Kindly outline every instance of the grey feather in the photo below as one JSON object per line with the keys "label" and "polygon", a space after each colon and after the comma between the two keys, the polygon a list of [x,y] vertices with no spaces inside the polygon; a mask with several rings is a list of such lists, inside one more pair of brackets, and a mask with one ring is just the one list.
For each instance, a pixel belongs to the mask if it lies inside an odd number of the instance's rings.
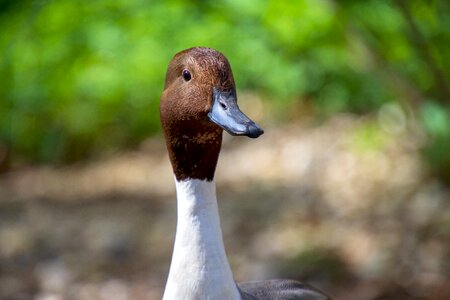
{"label": "grey feather", "polygon": [[331,300],[331,298],[314,288],[310,286],[294,280],[288,280],[274,279],[276,280],[259,281],[240,283],[237,285],[243,300]]}

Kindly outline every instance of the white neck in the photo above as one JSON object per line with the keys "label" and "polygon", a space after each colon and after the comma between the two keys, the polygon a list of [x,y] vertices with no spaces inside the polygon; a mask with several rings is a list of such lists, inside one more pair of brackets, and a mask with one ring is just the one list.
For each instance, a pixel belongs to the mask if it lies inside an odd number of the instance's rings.
{"label": "white neck", "polygon": [[215,186],[214,181],[206,181],[195,179],[189,179],[182,181],[176,181],[177,201],[177,228],[174,248],[169,275],[164,294],[163,300],[219,299],[241,299],[237,287],[233,279],[231,271],[226,255],[223,243],[217,204]]}

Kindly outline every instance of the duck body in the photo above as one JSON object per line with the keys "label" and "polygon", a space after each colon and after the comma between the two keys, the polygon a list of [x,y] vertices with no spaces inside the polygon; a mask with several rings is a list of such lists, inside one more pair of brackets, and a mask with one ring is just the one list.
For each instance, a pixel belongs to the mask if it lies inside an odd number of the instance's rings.
{"label": "duck body", "polygon": [[185,50],[175,55],[170,63],[167,71],[165,85],[160,104],[160,116],[170,160],[174,173],[177,198],[177,226],[172,260],[163,299],[168,300],[218,299],[233,300],[311,299],[329,299],[324,295],[310,287],[295,281],[277,280],[244,283],[236,285],[226,255],[220,223],[214,178],[214,174],[221,146],[223,129],[233,135],[240,135],[255,138],[264,133],[262,129],[241,112],[237,104],[235,86],[231,68],[226,58],[219,52],[209,48],[197,47]]}
{"label": "duck body", "polygon": [[274,279],[270,280],[247,282],[238,284],[242,300],[325,300],[330,298],[318,290],[311,286],[294,280],[282,279]]}

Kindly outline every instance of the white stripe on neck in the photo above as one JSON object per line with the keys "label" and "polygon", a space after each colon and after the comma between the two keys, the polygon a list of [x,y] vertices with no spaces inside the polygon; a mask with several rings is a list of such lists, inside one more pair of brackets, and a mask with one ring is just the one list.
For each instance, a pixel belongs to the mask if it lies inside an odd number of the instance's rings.
{"label": "white stripe on neck", "polygon": [[226,255],[223,243],[217,204],[215,185],[214,181],[206,181],[195,179],[189,179],[182,181],[176,181],[177,201],[177,228],[173,255],[169,275],[164,294],[163,300],[222,299],[240,299],[240,295],[233,279],[231,271]]}

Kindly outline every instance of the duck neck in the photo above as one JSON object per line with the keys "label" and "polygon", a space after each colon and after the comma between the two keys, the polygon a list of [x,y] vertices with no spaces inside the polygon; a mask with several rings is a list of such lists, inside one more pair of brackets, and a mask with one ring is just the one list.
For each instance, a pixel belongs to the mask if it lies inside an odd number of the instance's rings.
{"label": "duck neck", "polygon": [[214,124],[192,121],[184,121],[173,124],[170,123],[163,126],[165,135],[167,148],[175,177],[179,181],[186,180],[190,178],[194,178],[211,181],[213,179],[220,151],[222,138],[222,129]]}
{"label": "duck neck", "polygon": [[227,259],[223,242],[217,203],[215,184],[213,180],[185,179],[187,180],[176,181],[177,201],[177,227],[173,255],[168,279],[163,299],[167,300],[172,299],[240,299],[237,287],[233,279],[230,267]]}

